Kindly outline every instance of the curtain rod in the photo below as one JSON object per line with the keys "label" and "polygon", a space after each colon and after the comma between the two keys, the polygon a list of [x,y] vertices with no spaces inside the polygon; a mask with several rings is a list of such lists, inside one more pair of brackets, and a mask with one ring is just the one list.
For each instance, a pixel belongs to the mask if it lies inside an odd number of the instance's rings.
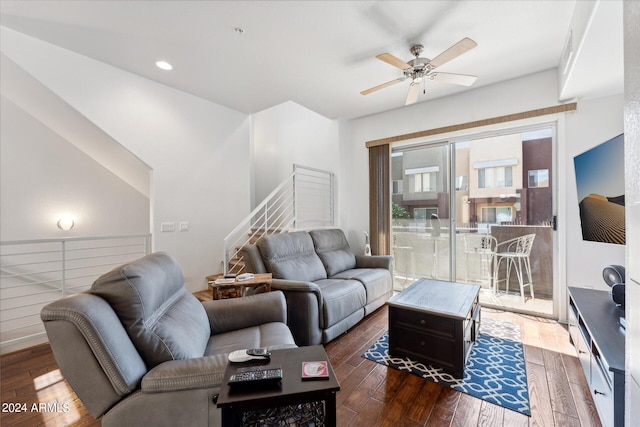
{"label": "curtain rod", "polygon": [[485,126],[547,115],[566,112],[576,111],[578,104],[574,102],[565,104],[549,107],[518,113],[495,117],[476,121],[453,125],[405,134],[365,142],[367,148],[386,144],[445,133]]}

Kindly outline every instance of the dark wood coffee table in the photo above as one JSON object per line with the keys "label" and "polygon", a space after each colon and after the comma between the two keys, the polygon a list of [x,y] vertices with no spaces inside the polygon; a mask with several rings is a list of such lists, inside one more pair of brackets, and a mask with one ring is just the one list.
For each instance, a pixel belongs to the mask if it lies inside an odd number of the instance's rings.
{"label": "dark wood coffee table", "polygon": [[420,279],[388,301],[389,311],[389,354],[393,356],[403,356],[441,368],[458,378],[463,377],[466,360],[476,339],[480,324],[479,285],[426,279]]}
{"label": "dark wood coffee table", "polygon": [[[321,345],[291,349],[273,350],[269,363],[257,362],[234,364],[228,363],[216,405],[222,410],[222,426],[240,426],[243,412],[253,411],[306,403],[323,401],[325,410],[325,426],[336,426],[336,392],[341,389],[330,363],[329,359]],[[283,368],[283,378],[279,386],[259,387],[246,390],[232,388],[227,385],[230,376],[240,368],[255,365],[262,365],[266,367],[279,366]],[[306,361],[327,361],[329,372],[329,379],[302,380],[302,363]]]}

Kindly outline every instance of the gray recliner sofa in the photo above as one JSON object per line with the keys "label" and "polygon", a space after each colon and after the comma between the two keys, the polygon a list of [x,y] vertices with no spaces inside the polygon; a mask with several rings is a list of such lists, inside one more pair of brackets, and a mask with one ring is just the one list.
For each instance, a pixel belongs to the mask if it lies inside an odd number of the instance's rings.
{"label": "gray recliner sofa", "polygon": [[41,314],[54,355],[63,375],[93,417],[102,417],[102,426],[206,426],[221,425],[220,414],[213,400],[219,389],[227,362],[228,353],[237,349],[264,347],[272,349],[296,347],[292,334],[286,325],[286,302],[282,292],[265,293],[243,298],[201,302],[185,289],[181,269],[174,259],[166,253],[155,253],[115,269],[96,280],[89,291],[64,298],[43,307]]}
{"label": "gray recliner sofa", "polygon": [[337,228],[266,235],[254,245],[246,245],[241,250],[246,270],[253,273],[273,273],[272,289],[282,291],[286,297],[288,313],[288,325],[294,336],[297,345],[302,346],[327,343],[348,330],[370,313],[385,304],[392,294],[392,258],[388,256],[355,256],[342,230]]}

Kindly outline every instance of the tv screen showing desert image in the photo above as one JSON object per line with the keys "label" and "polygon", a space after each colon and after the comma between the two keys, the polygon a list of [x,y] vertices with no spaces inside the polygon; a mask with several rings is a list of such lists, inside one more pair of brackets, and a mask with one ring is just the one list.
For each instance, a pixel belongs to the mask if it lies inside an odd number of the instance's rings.
{"label": "tv screen showing desert image", "polygon": [[574,158],[581,226],[583,239],[589,241],[617,244],[625,244],[625,206],[624,183],[624,150],[623,135],[621,134]]}

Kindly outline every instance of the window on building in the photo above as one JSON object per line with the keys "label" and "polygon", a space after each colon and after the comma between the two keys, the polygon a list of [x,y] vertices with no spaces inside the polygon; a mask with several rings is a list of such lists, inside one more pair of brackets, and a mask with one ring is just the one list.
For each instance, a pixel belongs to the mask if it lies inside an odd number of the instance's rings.
{"label": "window on building", "polygon": [[528,173],[528,188],[536,188],[549,187],[549,169],[543,169],[541,170],[530,170]]}
{"label": "window on building", "polygon": [[483,207],[481,210],[481,222],[485,223],[489,223],[498,224],[502,222],[508,222],[513,219],[512,214],[512,207]]}
{"label": "window on building", "polygon": [[395,180],[393,181],[392,182],[392,194],[402,194],[403,190],[403,181],[401,180]]}
{"label": "window on building", "polygon": [[513,170],[511,166],[506,166],[504,167],[490,167],[478,169],[478,188],[484,188],[511,187],[513,186]]}
{"label": "window on building", "polygon": [[414,219],[421,220],[423,220],[430,219],[432,214],[438,214],[438,209],[434,207],[435,208],[414,208],[413,212],[414,216]]}
{"label": "window on building", "polygon": [[409,188],[415,193],[436,191],[437,187],[437,177],[440,170],[440,166],[428,166],[424,167],[412,168],[405,169],[405,176],[409,176]]}
{"label": "window on building", "polygon": [[456,176],[455,181],[455,190],[458,191],[464,191],[468,189],[468,181],[467,176]]}
{"label": "window on building", "polygon": [[410,175],[413,182],[413,188],[414,192],[427,192],[436,190],[437,174],[434,172],[427,172],[423,173],[419,173]]}

